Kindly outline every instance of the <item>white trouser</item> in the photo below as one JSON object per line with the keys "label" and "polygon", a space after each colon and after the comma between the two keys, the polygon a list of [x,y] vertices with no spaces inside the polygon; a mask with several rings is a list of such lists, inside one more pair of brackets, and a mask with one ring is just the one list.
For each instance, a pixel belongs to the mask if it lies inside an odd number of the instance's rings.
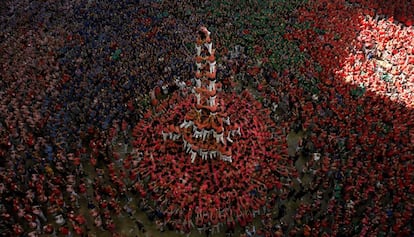
{"label": "white trouser", "polygon": [[194,125],[194,122],[190,120],[191,121],[188,121],[184,120],[184,121],[180,126],[180,128],[188,128],[193,125]]}
{"label": "white trouser", "polygon": [[210,73],[214,73],[216,65],[216,61],[212,62],[209,62],[209,67]]}
{"label": "white trouser", "polygon": [[164,85],[166,86],[162,86],[162,90],[164,94],[167,94],[168,92],[168,86]]}
{"label": "white trouser", "polygon": [[189,127],[194,125],[194,122],[192,121],[188,121],[187,126],[186,124],[185,128],[189,128]]}
{"label": "white trouser", "polygon": [[192,145],[189,143],[187,143],[186,153],[190,153],[192,150]]}
{"label": "white trouser", "polygon": [[217,151],[210,151],[209,154],[210,159],[212,159],[216,157],[217,155]]}
{"label": "white trouser", "polygon": [[214,106],[216,103],[215,98],[216,100],[216,96],[212,96],[211,98],[210,96],[208,103],[209,101],[208,105],[209,103],[209,106]]}
{"label": "white trouser", "polygon": [[210,55],[211,53],[212,55],[212,42],[208,43],[205,43],[204,45],[207,49]]}
{"label": "white trouser", "polygon": [[228,115],[226,118],[222,118],[222,120],[226,125],[230,125],[230,119]]}
{"label": "white trouser", "polygon": [[223,133],[221,133],[221,135],[219,137],[220,142],[224,145],[226,145],[226,142],[225,142]]}
{"label": "white trouser", "polygon": [[216,144],[217,143],[221,142],[224,146],[225,144],[223,132],[218,134],[217,134],[214,130],[213,135],[216,140]]}
{"label": "white trouser", "polygon": [[200,70],[202,68],[202,64],[200,63],[196,63],[197,70]]}
{"label": "white trouser", "polygon": [[213,91],[215,88],[215,86],[216,80],[212,81],[210,81],[209,84],[208,89],[209,91]]}
{"label": "white trouser", "polygon": [[172,140],[174,141],[178,140],[181,136],[181,134],[174,133],[173,136]]}
{"label": "white trouser", "polygon": [[176,79],[175,82],[176,86],[180,88],[181,90],[185,88],[186,86],[185,82],[184,82],[180,80]]}
{"label": "white trouser", "polygon": [[161,131],[162,137],[162,138],[164,141],[165,142],[169,136],[169,134],[163,131]]}
{"label": "white trouser", "polygon": [[197,56],[200,56],[201,54],[201,49],[202,49],[201,45],[197,45],[196,43],[196,50]]}
{"label": "white trouser", "polygon": [[210,132],[208,130],[204,129],[202,129],[202,139],[204,142],[206,138],[208,138]]}
{"label": "white trouser", "polygon": [[180,123],[180,128],[185,128],[183,127],[187,126],[188,123],[185,119],[182,123],[181,125]]}
{"label": "white trouser", "polygon": [[207,160],[208,158],[208,152],[206,151],[201,151],[201,156],[203,160]]}
{"label": "white trouser", "polygon": [[278,104],[274,102],[273,102],[271,106],[271,109],[274,113],[278,107]]}
{"label": "white trouser", "polygon": [[202,137],[202,132],[203,131],[195,130],[193,134],[193,138],[194,137],[197,139]]}
{"label": "white trouser", "polygon": [[190,151],[191,155],[191,162],[193,163],[194,162],[197,155],[197,153],[192,150]]}
{"label": "white trouser", "polygon": [[201,88],[201,79],[196,78],[195,80],[196,84],[197,89],[198,88]]}
{"label": "white trouser", "polygon": [[201,95],[198,93],[196,93],[195,96],[196,96],[197,104],[200,104],[201,102]]}
{"label": "white trouser", "polygon": [[201,140],[202,138],[204,142],[205,141],[208,134],[208,131],[204,129],[201,130],[202,135],[201,133]]}
{"label": "white trouser", "polygon": [[222,155],[221,156],[221,160],[228,162],[230,162],[231,164],[232,160],[232,156]]}
{"label": "white trouser", "polygon": [[227,140],[228,141],[232,143],[233,143],[233,141],[230,137],[230,132],[229,132],[226,138]]}
{"label": "white trouser", "polygon": [[241,129],[239,126],[236,130],[236,134],[240,136],[241,136]]}

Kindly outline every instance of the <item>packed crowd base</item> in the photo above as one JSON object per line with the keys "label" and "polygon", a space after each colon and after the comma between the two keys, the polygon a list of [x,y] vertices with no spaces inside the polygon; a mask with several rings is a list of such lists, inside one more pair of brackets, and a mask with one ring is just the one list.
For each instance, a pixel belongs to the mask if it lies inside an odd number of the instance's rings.
{"label": "packed crowd base", "polygon": [[[143,233],[125,233],[120,225],[115,225],[117,216],[143,211],[162,229],[170,229],[185,234],[194,223],[193,235],[199,233],[197,229],[231,234],[237,225],[242,235],[253,236],[413,236],[414,181],[413,48],[414,30],[412,24],[414,10],[411,1],[290,1],[271,1],[266,5],[242,0],[223,5],[215,1],[176,3],[172,1],[77,1],[8,1],[8,9],[1,8],[0,131],[0,233],[4,236],[59,236],[103,234],[139,236]],[[164,143],[161,136],[162,122],[175,120],[169,112],[176,103],[181,110],[189,100],[180,100],[180,92],[173,91],[174,79],[186,80],[193,76],[192,68],[194,33],[201,24],[215,27],[219,65],[224,86],[229,77],[243,86],[249,82],[257,88],[254,96],[244,90],[229,91],[226,100],[238,99],[239,103],[230,105],[228,109],[242,126],[257,127],[256,134],[243,133],[239,148],[240,157],[221,171],[219,163],[198,161],[193,164],[186,157],[174,157],[172,140]],[[287,156],[285,135],[293,128],[304,133],[295,156]],[[149,92],[152,88],[170,88],[155,108],[165,107],[165,111],[146,110],[150,102]],[[133,127],[135,149],[145,142],[152,145],[142,153],[122,154],[129,151],[130,133]],[[278,156],[279,160],[262,160],[263,147],[269,157]],[[278,32],[265,42],[261,36],[269,32]],[[263,140],[254,144],[243,142],[243,137],[249,141],[255,137]],[[302,169],[295,171],[299,160],[304,162]],[[140,230],[146,229],[140,221],[135,221]],[[156,131],[152,134],[140,134],[136,131]],[[122,149],[114,149],[120,140]],[[87,203],[88,212],[80,208]],[[138,206],[141,210],[132,210],[130,206]],[[190,185],[201,188],[195,191]],[[216,205],[224,208],[215,211]],[[252,23],[267,22],[257,26]],[[152,155],[154,162],[146,159]]]}
{"label": "packed crowd base", "polygon": [[225,101],[238,101],[225,107],[230,119],[241,126],[241,135],[232,145],[232,163],[218,158],[207,159],[197,158],[195,162],[191,162],[190,155],[186,153],[182,142],[171,140],[164,141],[160,135],[166,124],[183,121],[185,113],[194,102],[194,97],[183,97],[178,94],[165,101],[166,105],[174,105],[174,109],[163,112],[142,121],[134,128],[133,135],[136,139],[134,143],[135,150],[141,154],[126,161],[127,172],[134,174],[131,181],[137,193],[141,194],[142,198],[151,199],[153,204],[162,213],[166,224],[173,224],[188,234],[194,227],[203,232],[209,229],[217,233],[221,226],[227,225],[228,232],[234,231],[237,223],[244,228],[253,221],[253,217],[266,212],[268,199],[270,194],[275,198],[287,191],[297,173],[292,161],[287,156],[287,146],[282,130],[272,131],[277,127],[269,116],[272,110],[261,108],[260,102],[256,101],[247,90],[240,95],[233,93],[219,95]]}

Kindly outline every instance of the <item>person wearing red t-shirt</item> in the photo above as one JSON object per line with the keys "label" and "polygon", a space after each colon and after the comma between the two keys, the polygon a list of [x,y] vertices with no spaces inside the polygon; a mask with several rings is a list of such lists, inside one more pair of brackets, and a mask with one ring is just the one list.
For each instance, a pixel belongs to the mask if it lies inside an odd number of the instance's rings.
{"label": "person wearing red t-shirt", "polygon": [[74,224],[72,226],[74,231],[78,236],[82,236],[84,232],[84,231],[81,226]]}
{"label": "person wearing red t-shirt", "polygon": [[68,227],[66,226],[61,226],[59,229],[59,233],[64,236],[68,236],[67,237],[71,236],[71,233]]}

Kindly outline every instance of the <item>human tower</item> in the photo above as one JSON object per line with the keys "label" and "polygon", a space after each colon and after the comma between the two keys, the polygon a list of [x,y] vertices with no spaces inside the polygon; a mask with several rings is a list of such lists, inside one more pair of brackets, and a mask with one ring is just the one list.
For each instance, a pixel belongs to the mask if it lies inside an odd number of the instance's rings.
{"label": "human tower", "polygon": [[230,117],[226,114],[224,100],[219,97],[221,90],[221,83],[216,80],[217,69],[215,57],[215,52],[211,38],[211,32],[205,27],[200,27],[198,32],[195,46],[196,52],[195,61],[196,65],[195,76],[192,91],[194,98],[192,107],[185,116],[183,121],[177,126],[172,126],[162,131],[164,139],[170,138],[174,140],[183,139],[183,149],[191,157],[191,162],[195,162],[197,157],[203,160],[214,159],[219,159],[228,162],[233,162],[232,150],[233,140],[236,135],[241,135],[240,126],[231,123]]}

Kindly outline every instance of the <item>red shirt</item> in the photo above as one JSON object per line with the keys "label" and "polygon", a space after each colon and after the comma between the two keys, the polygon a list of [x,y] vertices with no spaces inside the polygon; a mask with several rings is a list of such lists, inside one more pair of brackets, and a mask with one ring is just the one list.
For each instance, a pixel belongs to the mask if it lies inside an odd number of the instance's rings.
{"label": "red shirt", "polygon": [[81,225],[85,224],[86,222],[86,220],[84,216],[80,215],[77,215],[79,216],[76,216],[75,220]]}
{"label": "red shirt", "polygon": [[79,236],[83,234],[83,230],[80,226],[74,225],[73,228],[77,235],[79,235]]}
{"label": "red shirt", "polygon": [[69,233],[69,229],[66,227],[60,227],[59,230],[62,235],[68,235]]}
{"label": "red shirt", "polygon": [[87,189],[86,190],[86,185],[83,183],[79,185],[79,192],[83,194],[84,193],[86,193]]}

